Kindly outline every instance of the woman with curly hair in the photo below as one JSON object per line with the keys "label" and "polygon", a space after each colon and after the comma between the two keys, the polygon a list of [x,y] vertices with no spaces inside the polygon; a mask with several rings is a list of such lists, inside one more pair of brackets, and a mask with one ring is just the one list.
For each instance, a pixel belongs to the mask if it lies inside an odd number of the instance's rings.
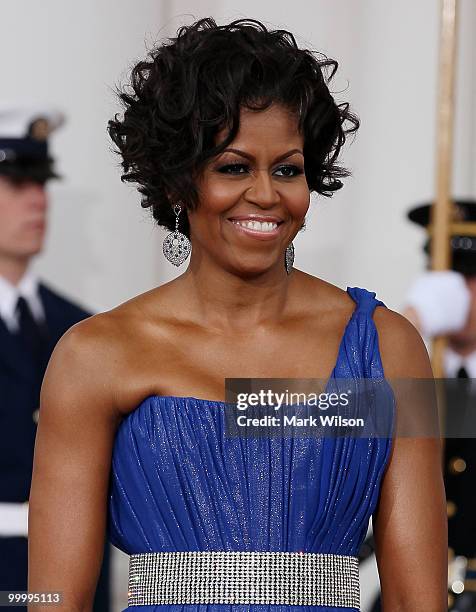
{"label": "woman with curly hair", "polygon": [[323,379],[328,384],[339,378],[432,378],[425,346],[413,326],[363,287],[342,289],[293,267],[293,239],[303,226],[312,191],[327,197],[340,188],[347,172],[337,161],[347,136],[358,128],[358,120],[346,104],[337,104],[327,87],[338,62],[298,47],[291,32],[267,29],[259,20],[241,19],[219,27],[211,17],[185,27],[133,68],[130,87],[120,93],[125,113],[109,122],[109,132],[122,158],[123,180],[135,182],[158,225],[170,230],[162,245],[165,258],[175,266],[188,265],[177,278],[72,327],[57,344],[43,383],[30,504],[30,591],[61,591],[64,611],[90,611],[100,564],[105,529],[114,545],[131,555],[128,611],[157,611],[176,604],[190,612],[205,604],[223,612],[229,605],[270,606],[306,612],[310,606],[325,611],[360,610],[358,552],[372,516],[384,610],[440,612],[445,605],[446,521],[438,439],[340,436],[230,435],[225,418],[225,379]]}

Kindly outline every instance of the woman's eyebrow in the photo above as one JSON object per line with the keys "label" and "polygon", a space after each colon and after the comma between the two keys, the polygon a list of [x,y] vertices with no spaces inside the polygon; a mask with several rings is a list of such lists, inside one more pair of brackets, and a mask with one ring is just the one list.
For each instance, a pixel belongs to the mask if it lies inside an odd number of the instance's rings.
{"label": "woman's eyebrow", "polygon": [[[229,152],[233,152],[246,158],[253,160],[256,158],[253,155],[240,150],[235,148],[226,148],[222,153]],[[276,162],[286,158],[290,156],[295,153],[300,153],[302,156],[303,154],[302,150],[296,148],[289,151],[277,157],[274,161]]]}

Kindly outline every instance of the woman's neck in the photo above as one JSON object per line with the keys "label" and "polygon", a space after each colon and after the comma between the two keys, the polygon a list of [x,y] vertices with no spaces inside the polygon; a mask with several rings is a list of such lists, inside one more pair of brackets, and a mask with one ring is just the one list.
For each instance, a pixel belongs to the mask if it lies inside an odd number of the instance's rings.
{"label": "woman's neck", "polygon": [[245,279],[216,266],[207,272],[195,269],[192,265],[177,280],[182,290],[187,296],[187,304],[190,308],[208,328],[242,331],[250,331],[255,327],[281,320],[288,306],[290,290],[300,272],[295,269],[288,277],[283,265],[283,274],[279,274],[276,269],[262,275]]}

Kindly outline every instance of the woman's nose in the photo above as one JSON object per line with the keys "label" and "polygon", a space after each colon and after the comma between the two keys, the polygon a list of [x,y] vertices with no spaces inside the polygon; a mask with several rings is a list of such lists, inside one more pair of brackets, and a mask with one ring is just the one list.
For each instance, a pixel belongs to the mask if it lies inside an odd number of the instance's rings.
{"label": "woman's nose", "polygon": [[271,205],[279,202],[279,195],[273,184],[273,178],[269,174],[268,170],[258,170],[253,178],[253,184],[246,192],[247,198],[258,204],[265,205]]}

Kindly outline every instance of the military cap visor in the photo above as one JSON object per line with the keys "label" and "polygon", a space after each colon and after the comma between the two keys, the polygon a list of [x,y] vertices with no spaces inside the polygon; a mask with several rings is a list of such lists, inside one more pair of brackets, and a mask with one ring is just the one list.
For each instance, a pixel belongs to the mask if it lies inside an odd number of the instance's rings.
{"label": "military cap visor", "polygon": [[[452,254],[452,261],[451,268],[465,275],[476,275],[476,236],[471,236],[462,234],[451,236],[450,243]],[[476,222],[476,200],[454,200],[454,222],[460,222],[469,221]],[[413,222],[423,227],[427,227],[430,222],[431,208],[431,204],[427,203],[411,209],[406,216]],[[429,256],[431,247],[431,238],[428,238],[423,247],[424,252]]]}
{"label": "military cap visor", "polygon": [[15,181],[32,180],[44,183],[51,178],[58,178],[58,174],[54,170],[53,166],[54,162],[48,151],[48,138],[49,134],[64,122],[64,116],[57,111],[46,109],[40,109],[0,107],[0,175],[5,176]]}
{"label": "military cap visor", "polygon": [[18,158],[14,161],[8,161],[0,162],[0,175],[15,182],[21,182],[29,180],[36,182],[43,183],[51,179],[61,178],[54,169],[54,161],[49,157],[44,159],[32,158]]}

